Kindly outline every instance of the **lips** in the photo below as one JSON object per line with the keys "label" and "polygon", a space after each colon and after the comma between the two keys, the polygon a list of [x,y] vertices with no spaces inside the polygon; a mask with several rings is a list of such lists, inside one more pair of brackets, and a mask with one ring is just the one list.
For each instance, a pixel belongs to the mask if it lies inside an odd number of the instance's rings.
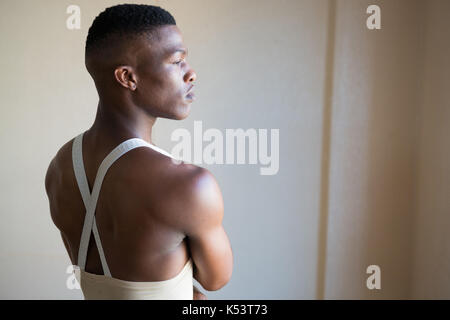
{"label": "lips", "polygon": [[195,97],[194,92],[191,92],[187,94],[186,97],[187,100],[191,100],[191,101],[195,100]]}
{"label": "lips", "polygon": [[195,98],[195,97],[194,93],[192,89],[193,89],[194,85],[191,85],[188,90],[185,97],[189,100],[194,100]]}

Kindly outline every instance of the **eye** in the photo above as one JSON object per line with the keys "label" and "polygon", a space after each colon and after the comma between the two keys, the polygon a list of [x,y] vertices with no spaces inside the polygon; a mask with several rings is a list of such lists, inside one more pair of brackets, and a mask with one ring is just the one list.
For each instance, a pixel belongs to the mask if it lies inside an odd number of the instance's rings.
{"label": "eye", "polygon": [[184,60],[185,59],[181,59],[181,60],[175,62],[174,64],[178,65],[182,63]]}

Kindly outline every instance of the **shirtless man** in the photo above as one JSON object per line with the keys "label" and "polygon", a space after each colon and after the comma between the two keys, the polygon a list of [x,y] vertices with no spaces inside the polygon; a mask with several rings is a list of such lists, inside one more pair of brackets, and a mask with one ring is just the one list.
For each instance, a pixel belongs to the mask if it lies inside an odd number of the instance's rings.
{"label": "shirtless man", "polygon": [[[113,163],[104,178],[97,204],[95,216],[103,248],[112,276],[127,281],[162,281],[176,276],[191,257],[193,262],[193,276],[207,291],[214,291],[223,287],[232,278],[233,256],[229,240],[222,225],[223,213],[223,199],[218,185],[212,174],[205,169],[186,163],[177,164],[168,157],[150,148],[140,147],[129,151]],[[97,171],[103,159],[120,143],[131,138],[140,138],[152,144],[152,129],[157,117],[180,120],[187,117],[194,97],[192,88],[197,76],[186,61],[187,51],[173,17],[166,11],[158,7],[142,5],[119,5],[107,9],[108,14],[99,15],[94,21],[87,36],[85,63],[98,91],[99,101],[95,120],[91,128],[84,132],[82,144],[84,166],[90,190],[93,186]],[[72,139],[61,147],[49,165],[45,180],[52,220],[59,230],[72,263],[76,266],[78,252],[86,209],[83,203],[74,173],[72,158]],[[91,234],[88,249],[85,271],[102,276],[103,270],[96,244]],[[202,293],[194,287],[194,299],[207,299]]]}

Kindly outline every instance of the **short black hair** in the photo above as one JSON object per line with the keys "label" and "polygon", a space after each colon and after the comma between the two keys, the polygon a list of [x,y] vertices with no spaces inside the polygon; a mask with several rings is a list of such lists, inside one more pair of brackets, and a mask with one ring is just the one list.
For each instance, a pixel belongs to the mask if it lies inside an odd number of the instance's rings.
{"label": "short black hair", "polygon": [[132,4],[122,4],[107,8],[96,17],[89,29],[86,41],[85,50],[86,54],[101,47],[118,38],[113,36],[122,36],[129,37],[138,36],[150,32],[159,26],[168,25],[177,25],[174,17],[167,11],[157,6]]}

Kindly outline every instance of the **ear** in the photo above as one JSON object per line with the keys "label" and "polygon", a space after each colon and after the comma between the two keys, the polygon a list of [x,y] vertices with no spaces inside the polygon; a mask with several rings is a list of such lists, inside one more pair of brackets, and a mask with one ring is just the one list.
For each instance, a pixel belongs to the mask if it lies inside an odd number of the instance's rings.
{"label": "ear", "polygon": [[128,66],[118,66],[114,71],[114,75],[116,80],[119,84],[125,88],[135,91],[137,87],[137,78],[135,73],[132,67]]}

